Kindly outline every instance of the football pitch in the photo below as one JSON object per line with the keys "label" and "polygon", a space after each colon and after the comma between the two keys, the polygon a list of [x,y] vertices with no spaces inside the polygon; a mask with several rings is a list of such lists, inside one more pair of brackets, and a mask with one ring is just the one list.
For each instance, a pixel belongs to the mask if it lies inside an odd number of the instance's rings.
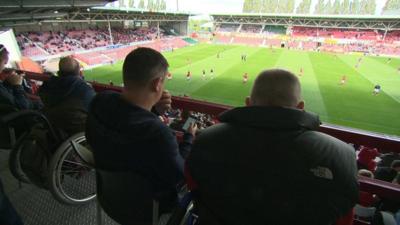
{"label": "football pitch", "polygon": [[[282,49],[274,49],[233,45],[222,45],[201,44],[163,53],[169,61],[172,80],[166,80],[166,88],[174,95],[187,95],[192,98],[234,106],[243,106],[245,97],[249,95],[253,81],[261,70],[272,68],[285,68],[300,76],[300,69],[303,68],[303,75],[298,77],[302,84],[302,95],[306,105],[306,110],[318,113],[323,122],[400,136],[400,70],[400,59],[393,59],[388,63],[388,58],[380,57],[363,57],[359,67],[355,67],[361,55],[321,53]],[[113,80],[114,85],[122,85],[122,61],[113,65],[108,65],[85,71],[86,80],[108,83]],[[382,87],[382,91],[376,96],[372,94],[374,87],[377,83]],[[243,83],[243,73],[248,73],[249,79],[248,83]],[[193,74],[190,81],[186,80],[186,75],[189,70]],[[346,76],[347,80],[344,85],[340,85],[342,76]],[[241,54],[247,54],[247,61],[243,62],[241,58]],[[206,71],[205,80],[202,75],[202,70]],[[211,68],[214,72],[213,79],[210,73]]]}

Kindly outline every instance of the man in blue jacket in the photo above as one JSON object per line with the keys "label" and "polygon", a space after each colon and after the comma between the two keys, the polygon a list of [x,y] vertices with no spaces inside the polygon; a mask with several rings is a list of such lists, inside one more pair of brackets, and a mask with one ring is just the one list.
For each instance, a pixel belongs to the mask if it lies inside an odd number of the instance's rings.
{"label": "man in blue jacket", "polygon": [[[177,201],[177,188],[183,180],[183,174],[184,160],[190,151],[192,139],[197,127],[192,124],[184,136],[184,141],[179,146],[175,136],[171,129],[161,122],[157,114],[152,112],[160,101],[168,100],[168,94],[164,90],[164,84],[168,71],[168,61],[158,52],[149,48],[138,48],[126,56],[123,67],[123,75],[124,89],[122,94],[111,92],[100,93],[95,97],[90,106],[86,134],[87,140],[93,150],[97,169],[109,171],[130,171],[137,176],[141,176],[148,181],[153,198],[160,201],[161,212],[170,211]],[[103,208],[113,208],[109,205],[116,205],[119,214],[126,215],[118,218],[109,215],[121,224],[150,224],[151,218],[151,209],[142,214],[138,213],[145,207],[136,199],[131,199],[130,208],[121,208],[121,202],[112,202]],[[158,107],[158,112],[162,111],[169,107]],[[157,106],[168,106],[168,104],[161,104]],[[159,196],[164,196],[160,200]]]}
{"label": "man in blue jacket", "polygon": [[96,94],[92,87],[83,80],[80,75],[80,63],[71,57],[64,57],[59,62],[59,67],[58,76],[53,76],[41,86],[38,93],[44,104],[44,108],[43,110],[46,115],[55,126],[62,129],[70,135],[85,130],[85,123],[90,102]]}

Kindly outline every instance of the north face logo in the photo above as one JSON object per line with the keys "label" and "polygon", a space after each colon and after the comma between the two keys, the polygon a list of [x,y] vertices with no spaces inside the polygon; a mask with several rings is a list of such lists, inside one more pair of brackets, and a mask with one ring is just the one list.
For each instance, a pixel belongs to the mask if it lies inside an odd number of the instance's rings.
{"label": "north face logo", "polygon": [[327,179],[331,180],[333,179],[333,175],[332,171],[328,168],[324,167],[318,167],[314,168],[311,168],[310,170],[314,175],[314,176]]}

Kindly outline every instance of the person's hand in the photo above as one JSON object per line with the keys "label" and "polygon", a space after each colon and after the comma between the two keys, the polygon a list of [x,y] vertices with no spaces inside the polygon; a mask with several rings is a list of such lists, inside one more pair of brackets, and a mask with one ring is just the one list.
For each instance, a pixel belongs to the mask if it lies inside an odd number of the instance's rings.
{"label": "person's hand", "polygon": [[160,99],[156,104],[155,106],[154,106],[158,113],[162,115],[170,109],[171,107],[172,100],[171,95],[167,90],[165,90],[162,95]]}
{"label": "person's hand", "polygon": [[196,133],[198,128],[196,123],[191,123],[188,128],[187,131],[189,133],[193,135],[194,137]]}
{"label": "person's hand", "polygon": [[14,85],[22,85],[24,75],[22,74],[20,75],[18,74],[14,71],[13,71],[7,76],[6,80],[9,84]]}

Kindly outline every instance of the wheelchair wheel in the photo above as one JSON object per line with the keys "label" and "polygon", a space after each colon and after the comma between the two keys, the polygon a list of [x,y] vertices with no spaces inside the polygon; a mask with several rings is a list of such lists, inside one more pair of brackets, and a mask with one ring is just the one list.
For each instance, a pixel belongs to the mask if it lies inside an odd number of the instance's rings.
{"label": "wheelchair wheel", "polygon": [[49,188],[55,198],[60,202],[65,204],[74,205],[84,204],[92,200],[96,197],[96,176],[94,168],[83,161],[73,148],[70,142],[72,141],[78,144],[85,146],[87,145],[85,136],[83,132],[73,135],[61,144],[52,157],[49,167]]}
{"label": "wheelchair wheel", "polygon": [[21,165],[20,156],[21,158],[21,153],[22,149],[29,148],[27,147],[33,146],[34,139],[28,138],[26,140],[27,133],[25,133],[21,135],[21,136],[16,143],[16,144],[13,149],[11,149],[9,157],[9,166],[11,174],[18,180],[24,183],[31,183],[28,177],[23,171]]}

